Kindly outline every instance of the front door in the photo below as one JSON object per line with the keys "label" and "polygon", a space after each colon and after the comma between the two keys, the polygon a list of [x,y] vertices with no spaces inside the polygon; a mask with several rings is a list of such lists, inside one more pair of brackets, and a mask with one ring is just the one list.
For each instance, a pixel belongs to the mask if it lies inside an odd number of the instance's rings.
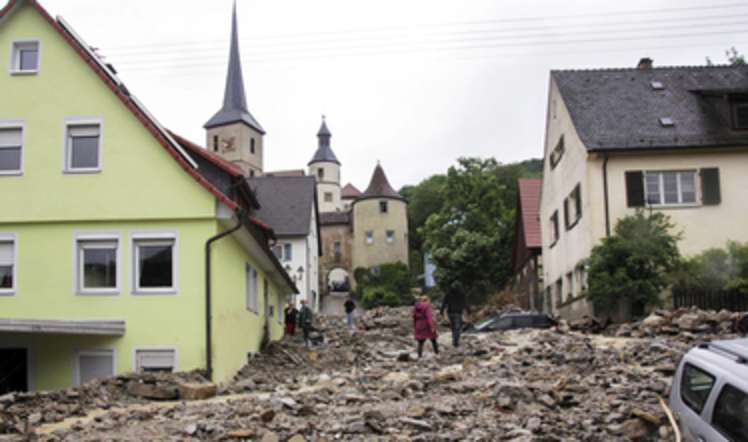
{"label": "front door", "polygon": [[23,392],[28,391],[28,357],[26,349],[16,348],[4,348],[0,350],[0,396],[12,392]]}

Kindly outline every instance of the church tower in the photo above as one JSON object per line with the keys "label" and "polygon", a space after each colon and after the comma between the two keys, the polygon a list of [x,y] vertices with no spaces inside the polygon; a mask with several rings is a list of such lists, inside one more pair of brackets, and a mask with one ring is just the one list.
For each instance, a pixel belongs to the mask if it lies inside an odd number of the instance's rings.
{"label": "church tower", "polygon": [[334,212],[342,210],[340,179],[340,169],[341,165],[330,147],[330,142],[331,134],[326,124],[325,118],[323,115],[322,123],[317,135],[318,139],[318,147],[312,159],[308,164],[309,168],[309,175],[314,176],[317,182],[318,206],[320,212]]}
{"label": "church tower", "polygon": [[225,88],[223,106],[204,126],[207,132],[206,148],[240,167],[247,177],[258,176],[263,173],[263,138],[265,131],[255,118],[251,114],[247,107],[239,49],[237,23],[236,2],[233,7],[229,62]]}

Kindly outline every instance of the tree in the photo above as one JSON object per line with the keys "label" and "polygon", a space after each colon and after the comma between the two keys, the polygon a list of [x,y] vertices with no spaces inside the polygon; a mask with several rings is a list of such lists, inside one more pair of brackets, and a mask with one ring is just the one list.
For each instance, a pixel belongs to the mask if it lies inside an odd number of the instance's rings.
{"label": "tree", "polygon": [[408,202],[409,247],[411,251],[410,266],[414,274],[419,274],[423,273],[423,237],[421,233],[421,229],[425,224],[427,218],[433,213],[439,211],[442,205],[445,186],[447,178],[444,174],[440,174],[431,176],[415,186],[405,186],[399,192]]}
{"label": "tree", "polygon": [[[729,64],[734,66],[737,65],[745,65],[746,63],[745,56],[739,52],[735,47],[731,47],[731,48],[725,51],[726,58]],[[714,64],[710,57],[706,57],[706,62],[707,66],[713,66]]]}
{"label": "tree", "polygon": [[710,291],[735,290],[748,294],[748,243],[744,244],[738,242],[730,241],[724,249],[718,248],[708,249],[699,254],[683,260],[680,266],[673,274],[673,283],[674,287],[685,289],[694,288]]}
{"label": "tree", "polygon": [[529,160],[521,163],[502,165],[494,159],[460,158],[457,166],[450,167],[442,186],[441,204],[437,211],[429,215],[418,233],[422,236],[425,249],[431,251],[436,267],[435,277],[440,288],[444,291],[456,289],[466,294],[469,303],[476,303],[506,283],[511,275],[510,266],[514,216],[518,177],[539,174],[542,169],[542,160]]}
{"label": "tree", "polygon": [[598,311],[606,311],[618,305],[619,300],[624,300],[633,305],[658,305],[659,295],[668,285],[668,274],[678,265],[680,257],[676,244],[681,235],[672,233],[674,226],[666,215],[657,212],[646,215],[642,210],[635,214],[620,219],[617,223],[612,236],[603,239],[602,243],[593,248],[589,261],[589,283],[588,298]]}
{"label": "tree", "polygon": [[408,268],[403,262],[393,262],[370,268],[357,268],[354,272],[358,296],[365,308],[371,308],[382,305],[394,306],[411,304],[413,300],[410,290],[413,284],[412,277]]}

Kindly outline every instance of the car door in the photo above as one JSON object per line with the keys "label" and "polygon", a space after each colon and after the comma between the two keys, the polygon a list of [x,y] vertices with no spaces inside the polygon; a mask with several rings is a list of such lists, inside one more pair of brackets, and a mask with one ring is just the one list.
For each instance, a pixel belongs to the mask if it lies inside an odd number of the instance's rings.
{"label": "car door", "polygon": [[743,442],[748,441],[748,393],[737,386],[729,382],[725,382],[716,398],[711,415],[712,430],[732,441],[739,442]]}
{"label": "car door", "polygon": [[674,408],[681,426],[684,440],[691,442],[720,442],[727,440],[712,428],[706,416],[711,416],[711,409],[714,403],[713,393],[717,388],[717,377],[708,370],[687,360],[683,366],[677,393],[679,397],[674,397],[673,401],[679,405]]}

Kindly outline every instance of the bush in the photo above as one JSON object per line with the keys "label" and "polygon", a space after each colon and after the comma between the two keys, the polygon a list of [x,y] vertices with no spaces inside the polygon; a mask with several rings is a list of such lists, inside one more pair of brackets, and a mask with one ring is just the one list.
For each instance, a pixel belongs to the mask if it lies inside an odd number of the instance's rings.
{"label": "bush", "polygon": [[358,296],[365,308],[370,308],[382,305],[393,306],[412,304],[413,299],[410,290],[414,282],[407,266],[399,261],[395,263],[389,263],[367,269],[362,267],[354,270]]}
{"label": "bush", "polygon": [[641,210],[634,215],[625,217],[618,221],[613,235],[604,239],[601,244],[593,248],[589,261],[589,290],[587,296],[598,311],[605,312],[618,305],[618,301],[623,299],[634,305],[659,305],[659,295],[667,287],[669,273],[678,266],[680,259],[677,245],[680,235],[672,233],[673,226],[667,216],[661,213],[652,213],[646,216]]}
{"label": "bush", "polygon": [[705,290],[732,290],[748,294],[748,243],[740,243],[730,241],[724,249],[715,248],[706,250],[699,254],[684,260],[672,276],[674,287],[685,289],[694,288]]}

